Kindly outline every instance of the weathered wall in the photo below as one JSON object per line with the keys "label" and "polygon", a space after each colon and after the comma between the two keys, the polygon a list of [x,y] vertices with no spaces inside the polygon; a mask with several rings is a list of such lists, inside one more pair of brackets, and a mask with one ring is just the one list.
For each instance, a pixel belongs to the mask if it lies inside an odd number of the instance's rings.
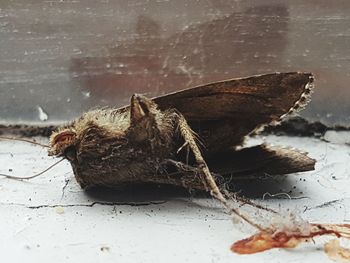
{"label": "weathered wall", "polygon": [[[302,114],[312,120],[320,120],[328,124],[350,125],[350,91],[348,84],[350,77],[350,56],[348,48],[350,44],[350,1],[273,1],[269,0],[251,1],[151,1],[135,0],[127,1],[85,0],[49,1],[27,0],[15,0],[0,2],[0,116],[3,121],[40,121],[39,106],[46,112],[50,121],[72,119],[88,108],[103,105],[121,105],[127,103],[130,95],[134,92],[146,93],[150,96],[221,79],[278,71],[311,71],[316,74],[317,86],[312,105]],[[41,113],[41,120],[46,118]]]}

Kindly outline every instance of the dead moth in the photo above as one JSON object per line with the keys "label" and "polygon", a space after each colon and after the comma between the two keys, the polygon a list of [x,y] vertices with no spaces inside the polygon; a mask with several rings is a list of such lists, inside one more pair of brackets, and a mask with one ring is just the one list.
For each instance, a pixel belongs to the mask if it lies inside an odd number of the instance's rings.
{"label": "dead moth", "polygon": [[[286,116],[302,109],[308,102],[313,86],[313,74],[292,72],[293,73],[277,73],[223,81],[180,91],[151,99],[138,95],[133,95],[129,106],[115,109],[102,109],[87,112],[69,125],[54,132],[50,138],[49,155],[65,158],[71,163],[75,177],[82,188],[102,185],[109,186],[134,183],[148,183],[169,184],[208,191],[215,198],[222,202],[231,213],[239,217],[257,229],[258,233],[246,239],[237,242],[232,245],[231,250],[241,254],[250,254],[274,248],[293,248],[301,242],[311,240],[316,236],[327,235],[350,238],[350,226],[345,224],[318,224],[289,220],[287,226],[262,226],[233,206],[222,183],[222,178],[255,178],[260,175],[276,175],[313,170],[316,161],[296,150],[284,149],[262,145],[238,150],[237,146],[241,146],[246,136],[255,132],[265,125],[277,123]],[[328,245],[327,249],[334,254],[344,249],[334,246]],[[2,175],[13,179],[30,179],[41,174],[47,170],[36,175],[24,178]]]}
{"label": "dead moth", "polygon": [[[111,186],[132,183],[148,183],[171,184],[188,188],[206,190],[215,198],[222,202],[229,211],[260,230],[263,229],[240,212],[237,208],[233,208],[219,179],[226,175],[255,176],[259,174],[285,174],[314,169],[314,160],[297,151],[259,146],[238,151],[235,148],[243,143],[244,137],[264,125],[280,121],[283,117],[300,109],[307,103],[312,89],[313,78],[311,73],[276,73],[246,78],[228,80],[197,87],[150,99],[140,95],[133,95],[129,106],[116,109],[104,109],[87,112],[70,125],[53,133],[50,139],[49,155],[67,158],[71,164],[76,178],[82,188],[102,185]],[[201,152],[200,144],[206,147]]]}
{"label": "dead moth", "polygon": [[[138,95],[133,95],[129,106],[116,109],[104,109],[91,111],[84,114],[70,125],[53,133],[50,139],[49,155],[65,157],[71,163],[76,179],[82,188],[101,185],[111,186],[127,183],[147,182],[165,184],[172,184],[185,187],[212,191],[213,184],[218,184],[218,173],[221,179],[224,175],[246,177],[268,174],[285,174],[314,169],[314,160],[297,151],[269,147],[264,145],[236,150],[244,141],[244,137],[264,125],[278,122],[287,115],[301,109],[308,101],[313,85],[313,78],[311,73],[296,73],[277,73],[223,81],[184,90],[151,99]],[[212,181],[208,181],[209,176]]]}

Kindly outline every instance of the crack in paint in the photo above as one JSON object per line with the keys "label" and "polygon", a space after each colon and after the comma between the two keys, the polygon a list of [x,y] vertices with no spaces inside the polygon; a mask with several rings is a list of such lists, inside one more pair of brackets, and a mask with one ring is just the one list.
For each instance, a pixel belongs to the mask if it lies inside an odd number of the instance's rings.
{"label": "crack in paint", "polygon": [[158,205],[166,203],[166,201],[160,201],[140,202],[106,202],[96,201],[91,203],[85,204],[53,204],[51,205],[47,204],[31,206],[19,203],[0,203],[0,205],[17,206],[22,206],[29,209],[38,209],[46,208],[67,207],[92,207],[96,205],[107,206],[130,206],[135,207],[139,206]]}

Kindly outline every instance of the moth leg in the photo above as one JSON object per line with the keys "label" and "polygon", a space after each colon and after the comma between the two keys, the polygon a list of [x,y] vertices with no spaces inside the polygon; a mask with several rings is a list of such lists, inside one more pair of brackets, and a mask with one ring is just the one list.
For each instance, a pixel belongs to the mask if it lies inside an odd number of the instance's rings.
{"label": "moth leg", "polygon": [[206,163],[196,142],[192,131],[184,117],[181,115],[179,115],[178,120],[178,127],[181,135],[185,141],[184,145],[188,145],[191,150],[193,154],[199,170],[201,171],[201,175],[204,182],[207,190],[210,191],[211,195],[226,204],[226,198],[222,194],[213,177]]}
{"label": "moth leg", "polygon": [[253,222],[239,211],[235,208],[230,205],[229,200],[224,195],[219,188],[206,163],[196,142],[195,138],[194,133],[189,126],[186,120],[182,115],[178,113],[178,126],[180,134],[183,138],[192,152],[194,156],[196,162],[198,166],[198,170],[200,171],[201,178],[206,188],[210,193],[213,197],[220,201],[231,213],[236,215],[241,218],[249,224],[262,231],[265,229]]}
{"label": "moth leg", "polygon": [[190,151],[188,150],[190,150],[188,146],[188,142],[187,141],[177,150],[177,154],[180,152],[186,147],[186,164],[190,163],[189,162],[189,157]]}
{"label": "moth leg", "polygon": [[204,191],[208,191],[207,187],[203,183],[203,181],[198,175],[202,174],[201,173],[200,169],[194,166],[183,163],[183,162],[170,159],[165,159],[164,161],[164,165],[176,168],[176,172],[171,172],[166,174],[167,178],[171,178],[172,179],[177,178],[179,181],[181,186],[182,186],[189,190],[195,189]]}

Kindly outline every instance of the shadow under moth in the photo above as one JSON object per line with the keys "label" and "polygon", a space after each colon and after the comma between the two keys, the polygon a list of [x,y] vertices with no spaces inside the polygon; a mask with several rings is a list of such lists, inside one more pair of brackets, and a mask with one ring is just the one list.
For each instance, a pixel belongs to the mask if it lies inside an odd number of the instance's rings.
{"label": "shadow under moth", "polygon": [[346,225],[301,223],[297,222],[288,223],[288,228],[274,225],[264,226],[252,219],[250,215],[242,213],[235,203],[249,203],[259,210],[263,208],[235,194],[230,193],[225,187],[234,178],[255,178],[260,176],[285,174],[313,170],[315,161],[302,152],[263,145],[246,148],[242,146],[246,136],[255,133],[266,125],[278,123],[287,116],[300,110],[308,103],[313,87],[313,76],[309,73],[290,73],[276,73],[222,81],[180,91],[151,99],[141,95],[133,95],[129,106],[115,109],[111,108],[100,109],[87,112],[67,126],[60,128],[51,135],[48,152],[50,156],[62,157],[70,162],[76,179],[82,188],[104,185],[109,186],[134,183],[146,183],[171,184],[189,189],[199,189],[209,192],[215,199],[219,200],[232,215],[241,219],[258,230],[258,233],[247,239],[239,241],[232,245],[232,251],[243,254],[255,253],[276,247],[285,248],[295,247],[299,243],[317,236],[327,234],[350,238],[350,228]]}

